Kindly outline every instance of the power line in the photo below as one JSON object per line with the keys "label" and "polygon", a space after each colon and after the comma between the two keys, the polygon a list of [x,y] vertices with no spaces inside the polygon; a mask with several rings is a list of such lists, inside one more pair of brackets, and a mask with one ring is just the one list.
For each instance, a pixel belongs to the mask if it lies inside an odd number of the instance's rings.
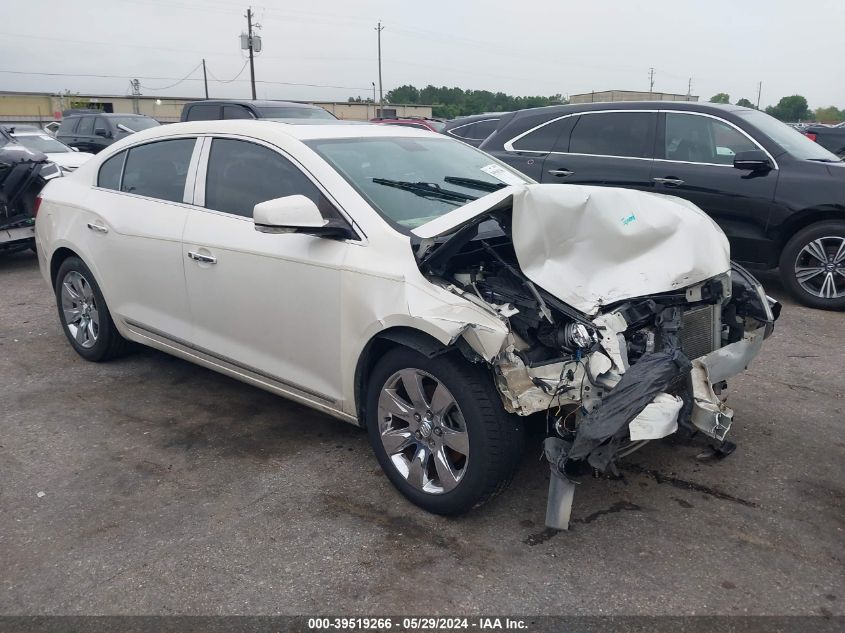
{"label": "power line", "polygon": [[196,66],[184,77],[176,82],[163,87],[157,88],[141,85],[144,89],[156,91],[166,90],[182,83],[188,79],[198,68],[204,64],[204,59],[201,63]]}
{"label": "power line", "polygon": [[231,79],[227,80],[223,80],[216,78],[209,68],[208,70],[208,74],[211,75],[213,80],[219,83],[225,84],[234,82],[238,79],[245,69],[249,62],[248,58],[235,76]]}

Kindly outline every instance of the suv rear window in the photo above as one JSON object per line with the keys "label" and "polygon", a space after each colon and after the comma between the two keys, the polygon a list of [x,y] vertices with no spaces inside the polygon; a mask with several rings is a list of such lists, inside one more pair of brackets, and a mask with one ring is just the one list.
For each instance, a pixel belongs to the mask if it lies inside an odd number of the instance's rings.
{"label": "suv rear window", "polygon": [[61,123],[56,133],[56,136],[63,135],[72,135],[75,131],[79,121],[79,117],[70,117],[64,119]]}
{"label": "suv rear window", "polygon": [[613,112],[609,113],[585,114],[580,117],[571,134],[569,146],[569,153],[611,156],[645,158],[651,157],[649,143],[651,136],[651,124],[655,117],[654,113],[640,112]]}
{"label": "suv rear window", "polygon": [[212,104],[205,104],[201,105],[195,105],[189,107],[186,121],[193,121],[216,120],[220,118],[220,106]]}

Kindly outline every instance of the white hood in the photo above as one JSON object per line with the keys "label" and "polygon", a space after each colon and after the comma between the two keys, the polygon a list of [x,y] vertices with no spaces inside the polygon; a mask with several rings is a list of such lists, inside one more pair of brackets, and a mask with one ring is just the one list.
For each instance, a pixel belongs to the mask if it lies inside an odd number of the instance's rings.
{"label": "white hood", "polygon": [[529,279],[571,306],[587,314],[595,314],[602,306],[624,299],[676,290],[702,281],[730,270],[729,244],[722,230],[695,205],[683,199],[625,189],[574,185],[537,184],[506,187],[413,230],[418,237],[429,238],[449,232],[489,210],[501,207],[512,199],[512,239],[520,268]]}

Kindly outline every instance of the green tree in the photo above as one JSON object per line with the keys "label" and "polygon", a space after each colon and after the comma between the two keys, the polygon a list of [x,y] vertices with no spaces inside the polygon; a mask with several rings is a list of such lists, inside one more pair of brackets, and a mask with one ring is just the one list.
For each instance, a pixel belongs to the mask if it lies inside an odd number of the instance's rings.
{"label": "green tree", "polygon": [[730,98],[727,93],[718,93],[709,99],[710,103],[730,104]]}
{"label": "green tree", "polygon": [[815,109],[815,120],[824,123],[837,123],[845,120],[845,109],[841,110],[833,106],[832,106],[822,108],[822,107]]}
{"label": "green tree", "polygon": [[500,92],[495,93],[485,90],[470,90],[454,87],[428,85],[421,89],[407,84],[386,92],[385,97],[389,103],[409,103],[432,104],[434,117],[449,118],[487,112],[500,112],[563,103],[567,102],[560,94],[546,96],[513,96]]}
{"label": "green tree", "polygon": [[736,103],[737,106],[745,107],[749,108],[753,108],[755,107],[753,103],[749,100],[745,98],[740,98]]}
{"label": "green tree", "polygon": [[794,95],[781,98],[776,106],[770,106],[766,108],[765,112],[782,121],[789,122],[805,121],[813,118],[813,113],[809,110],[807,101],[805,97],[798,95]]}

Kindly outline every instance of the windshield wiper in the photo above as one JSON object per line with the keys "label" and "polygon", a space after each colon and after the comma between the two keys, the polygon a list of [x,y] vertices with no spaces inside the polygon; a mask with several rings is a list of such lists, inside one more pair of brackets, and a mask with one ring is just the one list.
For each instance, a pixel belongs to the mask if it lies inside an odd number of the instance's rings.
{"label": "windshield wiper", "polygon": [[441,188],[437,183],[403,181],[380,178],[373,178],[372,181],[376,184],[392,187],[407,191],[422,197],[438,199],[449,202],[464,203],[478,199],[476,197],[464,194],[459,192]]}
{"label": "windshield wiper", "polygon": [[505,183],[493,183],[478,179],[453,176],[448,176],[443,179],[447,183],[466,187],[483,191],[492,192],[507,186]]}

